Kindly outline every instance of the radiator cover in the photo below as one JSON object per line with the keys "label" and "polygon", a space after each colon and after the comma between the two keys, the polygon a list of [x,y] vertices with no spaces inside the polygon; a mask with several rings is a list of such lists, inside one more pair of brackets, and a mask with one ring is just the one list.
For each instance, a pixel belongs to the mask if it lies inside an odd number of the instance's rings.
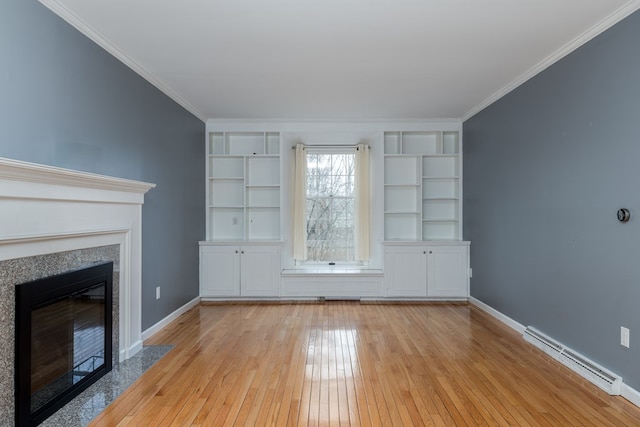
{"label": "radiator cover", "polygon": [[582,355],[568,348],[532,327],[528,326],[523,333],[523,338],[527,341],[586,379],[606,392],[611,395],[620,395],[621,391],[622,377],[609,371]]}

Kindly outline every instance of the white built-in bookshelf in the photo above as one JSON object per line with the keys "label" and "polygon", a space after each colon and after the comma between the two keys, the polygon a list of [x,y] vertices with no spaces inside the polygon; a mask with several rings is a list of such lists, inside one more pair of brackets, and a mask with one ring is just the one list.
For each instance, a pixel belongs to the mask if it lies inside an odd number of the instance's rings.
{"label": "white built-in bookshelf", "polygon": [[461,155],[459,131],[419,131],[405,132],[384,132],[384,232],[385,240],[422,240],[426,241],[461,240]]}
{"label": "white built-in bookshelf", "polygon": [[280,224],[280,204],[281,199],[280,176],[280,135],[276,132],[210,132],[208,136],[207,189],[207,238],[211,241],[244,241],[277,240],[281,239]]}
{"label": "white built-in bookshelf", "polygon": [[[469,290],[469,242],[462,242],[462,132],[460,124],[449,121],[421,123],[410,122],[338,124],[258,122],[212,122],[207,124],[206,155],[206,240],[200,242],[200,296],[205,299],[272,298],[327,296],[355,296],[393,298],[467,299]],[[291,231],[289,227],[294,153],[289,148],[300,141],[309,145],[354,143],[363,140],[372,145],[372,206],[371,241],[381,243],[372,245],[371,269],[355,269],[346,276],[337,276],[331,267],[325,269],[296,268],[292,258]]]}

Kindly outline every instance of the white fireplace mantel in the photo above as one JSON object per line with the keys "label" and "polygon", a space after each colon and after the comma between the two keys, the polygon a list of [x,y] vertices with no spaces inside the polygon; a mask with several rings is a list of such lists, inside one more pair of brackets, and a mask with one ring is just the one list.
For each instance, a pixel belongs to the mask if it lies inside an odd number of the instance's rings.
{"label": "white fireplace mantel", "polygon": [[119,351],[120,361],[129,358],[142,348],[141,325],[141,225],[144,196],[155,184],[117,178],[25,162],[0,158],[0,260],[4,260],[116,244],[120,246],[120,312]]}

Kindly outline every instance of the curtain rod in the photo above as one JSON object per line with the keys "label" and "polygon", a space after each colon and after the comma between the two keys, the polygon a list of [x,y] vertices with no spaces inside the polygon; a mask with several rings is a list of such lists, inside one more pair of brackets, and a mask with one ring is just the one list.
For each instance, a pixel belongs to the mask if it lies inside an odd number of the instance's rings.
{"label": "curtain rod", "polygon": [[[334,144],[314,145],[304,145],[303,143],[304,148],[354,148],[358,149],[357,148],[359,144],[346,145]],[[295,144],[294,146],[291,146],[292,150],[296,148]],[[367,144],[363,144],[365,145],[370,148],[372,148]]]}

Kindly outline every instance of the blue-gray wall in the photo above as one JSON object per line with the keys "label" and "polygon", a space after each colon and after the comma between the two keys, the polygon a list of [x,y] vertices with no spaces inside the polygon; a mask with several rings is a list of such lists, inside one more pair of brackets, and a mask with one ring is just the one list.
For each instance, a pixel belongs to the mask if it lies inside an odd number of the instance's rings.
{"label": "blue-gray wall", "polygon": [[[473,275],[470,292],[473,296],[522,324],[535,327],[623,376],[625,383],[640,391],[640,42],[640,13],[635,13],[588,43],[464,123],[464,238],[471,241]],[[620,326],[631,328],[631,349],[620,347]],[[628,224],[618,223],[615,212],[622,207],[630,208],[632,217]]]}
{"label": "blue-gray wall", "polygon": [[[143,210],[143,251],[142,328],[146,329],[198,295],[198,240],[204,239],[204,123],[182,108],[120,62],[70,26],[35,0],[2,0],[0,7],[0,156],[15,159],[156,183],[157,187],[146,194]],[[155,286],[161,286],[161,300],[155,301]]]}

